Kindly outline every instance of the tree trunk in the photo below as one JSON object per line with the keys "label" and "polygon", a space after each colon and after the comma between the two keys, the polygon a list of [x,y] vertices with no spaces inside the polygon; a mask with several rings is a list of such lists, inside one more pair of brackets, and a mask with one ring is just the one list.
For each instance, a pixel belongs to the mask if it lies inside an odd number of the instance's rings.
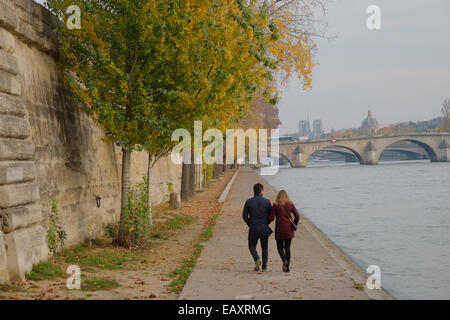
{"label": "tree trunk", "polygon": [[130,150],[122,149],[122,175],[121,179],[122,184],[121,197],[121,208],[120,223],[117,241],[119,245],[124,246],[128,246],[127,231],[123,229],[123,223],[126,218],[126,214],[124,209],[128,204],[128,195],[131,190],[131,155],[132,151]]}
{"label": "tree trunk", "polygon": [[152,199],[151,194],[152,196],[151,189],[151,170],[153,163],[153,155],[148,154],[148,199],[149,217],[149,223],[151,227],[152,225]]}
{"label": "tree trunk", "polygon": [[201,187],[204,188],[208,187],[207,186],[207,175],[208,165],[206,165],[206,166],[203,170],[202,168],[203,172],[203,181],[202,181],[203,183]]}
{"label": "tree trunk", "polygon": [[170,208],[175,209],[177,209],[181,208],[181,205],[178,193],[174,192],[171,192],[170,195],[170,200],[169,202]]}
{"label": "tree trunk", "polygon": [[191,162],[189,170],[189,197],[193,197],[195,193],[196,185],[196,178],[195,173],[196,169],[196,165],[194,163],[193,154],[192,152],[191,161]]}
{"label": "tree trunk", "polygon": [[220,166],[222,166],[218,164],[214,164],[213,177],[214,179],[218,179],[221,172],[220,171]]}
{"label": "tree trunk", "polygon": [[190,184],[189,180],[190,176],[190,166],[187,162],[186,164],[187,155],[186,150],[183,156],[182,173],[181,188],[181,192],[180,196],[182,201],[188,201],[189,197],[189,188]]}

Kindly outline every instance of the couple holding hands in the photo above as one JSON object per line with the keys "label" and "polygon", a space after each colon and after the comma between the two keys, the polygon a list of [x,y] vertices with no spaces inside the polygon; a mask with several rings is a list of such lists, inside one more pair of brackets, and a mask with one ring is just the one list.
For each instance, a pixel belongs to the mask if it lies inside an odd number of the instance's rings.
{"label": "couple holding hands", "polygon": [[[282,272],[290,272],[291,244],[292,239],[295,235],[300,216],[297,210],[285,190],[281,190],[278,194],[275,202],[272,206],[269,200],[263,197],[264,188],[262,184],[258,183],[253,186],[254,196],[246,201],[243,211],[243,218],[249,228],[248,239],[249,250],[255,262],[255,266],[254,270],[258,271],[262,263],[262,271],[266,271],[268,258],[268,240],[273,231],[268,225],[275,220],[275,239],[277,243],[277,248],[283,264]],[[256,247],[259,239],[261,243],[262,253],[262,262],[260,259]]]}

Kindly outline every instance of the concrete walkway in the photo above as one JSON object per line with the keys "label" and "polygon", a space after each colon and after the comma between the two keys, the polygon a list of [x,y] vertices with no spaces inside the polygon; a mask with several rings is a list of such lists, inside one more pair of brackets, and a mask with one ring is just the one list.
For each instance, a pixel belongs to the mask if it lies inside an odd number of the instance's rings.
{"label": "concrete walkway", "polygon": [[[274,234],[269,239],[269,256],[268,271],[263,273],[253,271],[254,264],[248,249],[247,242],[248,229],[241,216],[244,203],[246,199],[252,196],[252,185],[258,182],[263,183],[265,188],[264,195],[272,201],[276,196],[276,191],[261,178],[256,172],[249,168],[243,167],[238,174],[231,190],[222,208],[222,212],[214,229],[212,238],[206,243],[199,259],[179,298],[186,299],[293,299],[391,299],[383,290],[371,290],[359,288],[355,283],[365,284],[367,275],[363,272],[317,229],[307,220],[302,217],[298,230],[292,244],[291,272],[287,274],[282,272],[282,264],[276,249]],[[260,254],[260,245],[258,249]]]}

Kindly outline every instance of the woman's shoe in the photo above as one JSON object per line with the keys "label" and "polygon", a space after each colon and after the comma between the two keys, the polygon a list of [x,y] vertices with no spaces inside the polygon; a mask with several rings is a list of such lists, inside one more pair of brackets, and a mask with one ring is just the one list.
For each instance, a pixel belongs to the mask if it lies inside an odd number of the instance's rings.
{"label": "woman's shoe", "polygon": [[288,262],[289,261],[285,260],[283,262],[283,272],[288,272]]}
{"label": "woman's shoe", "polygon": [[259,271],[259,268],[261,264],[261,261],[260,260],[256,260],[255,263],[254,271]]}

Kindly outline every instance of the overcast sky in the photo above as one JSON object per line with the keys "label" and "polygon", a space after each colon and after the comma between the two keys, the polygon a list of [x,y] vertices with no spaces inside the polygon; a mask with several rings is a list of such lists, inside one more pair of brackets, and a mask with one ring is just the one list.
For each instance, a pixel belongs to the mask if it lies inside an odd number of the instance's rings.
{"label": "overcast sky", "polygon": [[[316,59],[319,64],[313,71],[313,89],[305,93],[296,79],[292,80],[284,90],[280,104],[281,133],[293,133],[298,131],[298,120],[306,119],[308,112],[311,120],[322,119],[325,130],[358,127],[370,108],[381,125],[402,121],[427,120],[441,115],[440,110],[444,97],[450,97],[450,0],[332,0],[328,6],[328,36],[337,35],[335,40],[317,39],[318,53]],[[373,4],[381,7],[381,30],[369,31],[366,26],[367,15],[366,8]]]}
{"label": "overcast sky", "polygon": [[[313,89],[307,92],[302,91],[298,81],[292,81],[284,91],[279,107],[282,124],[281,132],[297,133],[298,119],[306,119],[308,111],[311,119],[322,119],[326,130],[344,128],[359,127],[369,107],[381,125],[401,121],[416,120],[427,120],[441,115],[440,110],[445,96],[450,97],[450,0],[334,0],[328,7],[328,35],[337,35],[336,40],[330,41],[323,39],[317,41],[319,51],[316,58],[320,65],[315,68],[313,75]],[[366,10],[370,4],[378,5],[381,10],[381,30],[369,31],[366,26],[367,15]]]}

